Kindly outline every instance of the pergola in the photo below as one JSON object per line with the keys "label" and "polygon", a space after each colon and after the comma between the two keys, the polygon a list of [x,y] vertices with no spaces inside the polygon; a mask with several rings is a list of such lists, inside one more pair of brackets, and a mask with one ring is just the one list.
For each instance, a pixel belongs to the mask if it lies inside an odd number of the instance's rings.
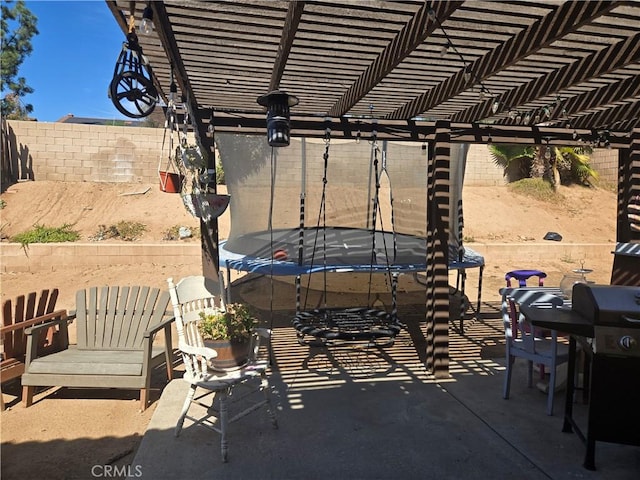
{"label": "pergola", "polygon": [[[316,1],[141,1],[107,0],[108,6],[126,34],[131,13],[138,23],[146,6],[153,12],[154,33],[137,36],[153,70],[153,83],[166,102],[172,77],[194,117],[196,137],[206,151],[213,152],[211,131],[265,135],[266,130],[265,109],[255,100],[270,91],[283,90],[299,98],[299,104],[291,110],[291,136],[323,136],[328,124],[334,136],[349,138],[375,130],[379,138],[428,142],[430,152],[427,194],[429,209],[427,228],[427,366],[438,376],[448,376],[448,288],[447,245],[449,218],[449,160],[451,143],[519,143],[561,145],[590,144],[619,150],[619,171],[617,241],[626,243],[640,240],[627,221],[626,205],[640,192],[640,1],[422,1],[338,0]],[[216,222],[209,226],[209,241],[203,241],[203,268],[218,269]]]}

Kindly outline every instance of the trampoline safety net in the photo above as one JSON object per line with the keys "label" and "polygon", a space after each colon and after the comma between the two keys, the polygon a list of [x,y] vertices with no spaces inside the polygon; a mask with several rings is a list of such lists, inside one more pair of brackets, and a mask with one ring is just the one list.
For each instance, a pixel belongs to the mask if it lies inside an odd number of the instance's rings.
{"label": "trampoline safety net", "polygon": [[[324,157],[326,145],[324,139],[292,138],[290,147],[271,150],[264,138],[244,135],[218,134],[216,140],[231,200],[229,209],[231,217],[229,238],[220,243],[221,265],[234,269],[276,275],[298,275],[323,271],[362,271],[383,272],[424,271],[426,258],[427,190],[427,150],[421,142],[376,141],[363,139],[359,142],[331,138],[325,185]],[[396,317],[367,307],[352,309],[324,309],[307,312],[299,311],[293,324],[300,333],[322,339],[358,339],[396,336],[400,328]],[[452,164],[452,185],[459,185],[451,191],[452,222],[460,221],[457,209],[461,195],[462,179],[454,179],[454,172],[461,170]],[[450,230],[450,250],[455,253],[460,245],[458,225],[452,224]]]}

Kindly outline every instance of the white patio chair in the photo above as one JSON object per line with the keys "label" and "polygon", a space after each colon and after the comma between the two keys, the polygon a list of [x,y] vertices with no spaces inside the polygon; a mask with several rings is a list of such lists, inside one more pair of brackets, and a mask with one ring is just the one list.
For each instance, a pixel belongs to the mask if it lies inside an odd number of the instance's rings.
{"label": "white patio chair", "polygon": [[503,393],[503,398],[509,399],[513,363],[516,357],[524,358],[528,362],[527,375],[528,386],[533,387],[533,363],[543,365],[549,369],[549,381],[547,405],[547,415],[553,415],[553,408],[557,369],[559,365],[568,361],[568,345],[558,342],[558,332],[554,330],[548,332],[548,336],[541,337],[516,306],[529,305],[534,305],[540,308],[555,308],[563,304],[559,289],[532,288],[509,288],[501,289],[502,297],[502,305],[501,309],[506,337],[506,372]]}
{"label": "white patio chair", "polygon": [[[178,347],[182,355],[185,367],[184,380],[191,384],[175,429],[175,435],[179,436],[185,419],[206,427],[220,434],[222,459],[225,463],[228,458],[227,430],[230,424],[263,407],[267,409],[273,426],[277,429],[277,420],[271,402],[270,389],[266,371],[269,366],[269,355],[264,359],[259,359],[258,355],[262,342],[269,342],[270,330],[254,328],[248,364],[229,372],[214,371],[210,367],[209,361],[217,356],[216,350],[204,346],[202,339],[197,328],[197,323],[200,319],[199,313],[202,309],[225,306],[220,300],[223,289],[222,284],[202,276],[190,276],[184,278],[175,285],[172,278],[168,279],[169,291],[173,307],[179,342]],[[187,414],[193,402],[207,409],[206,414],[198,419]],[[208,404],[203,403],[204,399],[213,395]],[[195,396],[198,389],[205,390],[201,395]]]}

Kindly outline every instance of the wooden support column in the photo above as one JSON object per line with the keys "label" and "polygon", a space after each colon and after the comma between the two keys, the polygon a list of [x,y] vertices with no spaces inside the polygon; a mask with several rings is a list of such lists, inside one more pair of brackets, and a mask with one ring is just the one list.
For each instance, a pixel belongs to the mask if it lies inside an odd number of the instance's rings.
{"label": "wooden support column", "polygon": [[426,367],[438,378],[449,378],[449,343],[448,334],[449,312],[448,257],[450,182],[450,122],[436,122],[435,141],[429,145],[429,155],[427,177],[427,208],[426,305],[427,338]]}
{"label": "wooden support column", "polygon": [[[164,2],[149,2],[155,20],[156,32],[172,68],[174,69],[175,79],[189,112],[189,119],[193,125],[196,141],[206,161],[206,169],[213,179],[206,185],[201,185],[210,193],[216,193],[215,166],[215,148],[213,140],[213,135],[209,134],[209,125],[212,113],[210,109],[200,109],[198,100],[191,85],[188,74],[180,53]],[[218,223],[216,218],[208,222],[201,221],[202,270],[205,277],[217,280],[219,276],[218,233]],[[116,2],[107,2],[112,10],[117,9]]]}
{"label": "wooden support column", "polygon": [[626,244],[614,257],[612,272],[611,285],[631,285],[640,286],[640,257],[632,244],[640,244],[640,231],[630,227],[629,210],[629,203],[640,198],[640,129],[633,129],[630,134],[629,148],[619,150],[619,162],[617,216],[617,233],[616,238],[619,246]]}
{"label": "wooden support column", "polygon": [[[204,276],[208,278],[215,279],[219,279],[219,254],[218,245],[219,237],[218,220],[217,217],[207,222],[200,220],[202,263],[202,271]],[[213,123],[211,123],[211,129],[209,129],[210,124],[201,119],[206,118],[202,113],[194,115],[194,131],[197,142],[203,155],[206,155],[206,171],[209,177],[209,183],[201,186],[209,193],[217,193],[217,185],[215,164],[216,160],[215,154],[216,152],[214,141],[213,128]]]}
{"label": "wooden support column", "polygon": [[617,223],[617,242],[640,242],[640,232],[631,229],[628,219],[628,205],[632,198],[640,195],[640,129],[636,129],[631,132],[631,136],[628,149],[619,149],[618,184]]}

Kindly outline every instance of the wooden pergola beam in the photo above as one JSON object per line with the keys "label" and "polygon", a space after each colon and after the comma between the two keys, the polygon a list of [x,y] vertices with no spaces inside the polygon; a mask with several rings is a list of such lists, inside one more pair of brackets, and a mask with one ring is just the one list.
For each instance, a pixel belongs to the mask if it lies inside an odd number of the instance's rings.
{"label": "wooden pergola beam", "polygon": [[[344,117],[340,118],[291,117],[291,135],[295,137],[324,138],[326,128],[330,128],[334,138],[356,139],[358,130],[362,138],[368,138],[375,129],[378,140],[427,142],[433,141],[436,123],[423,121],[386,120],[361,119]],[[460,123],[451,123],[451,143],[489,143],[489,136],[493,143],[542,144],[548,141],[552,145],[581,145],[574,137],[574,127],[568,128],[564,126],[520,126]],[[219,133],[235,133],[253,135],[266,135],[266,119],[264,114],[214,112],[212,124]],[[612,129],[610,133],[611,148],[623,149],[628,148],[630,140],[626,132]],[[211,109],[201,109],[198,115],[202,121],[208,121],[211,117]],[[592,134],[591,129],[576,128],[580,138],[589,138]]]}
{"label": "wooden pergola beam", "polygon": [[583,125],[590,125],[592,130],[608,130],[616,136],[622,135],[630,142],[628,133],[616,132],[616,125],[611,124],[618,118],[627,118],[629,122],[635,121],[635,125],[638,125],[638,120],[640,117],[640,98],[632,103],[626,103],[602,110],[598,110],[588,115],[581,116],[575,124],[578,129]]}
{"label": "wooden pergola beam", "polygon": [[[472,82],[481,81],[494,74],[504,70],[520,60],[529,56],[566,35],[577,30],[583,25],[608,12],[615,7],[617,2],[600,2],[573,2],[561,5],[559,9],[535,22],[528,28],[520,32],[499,45],[488,55],[468,64],[467,69],[472,75]],[[427,91],[391,113],[387,118],[412,118],[462,92],[468,88],[469,84],[465,76],[468,72],[463,69],[436,87]],[[473,121],[469,116],[462,113],[452,117],[452,121]],[[489,115],[484,115],[476,118],[483,118]]]}
{"label": "wooden pergola beam", "polygon": [[182,92],[193,105],[198,105],[197,99],[191,86],[188,73],[185,66],[180,53],[171,24],[168,19],[168,16],[163,2],[149,2],[154,12],[154,22],[157,34],[165,50],[166,55],[173,70],[175,81]]}
{"label": "wooden pergola beam", "polygon": [[291,49],[305,5],[304,1],[289,2],[288,9],[276,58],[273,67],[269,90],[272,91],[278,89],[282,78]]}
{"label": "wooden pergola beam", "polygon": [[[584,81],[595,78],[640,61],[640,33],[623,41],[603,49],[596,53],[587,56],[576,62],[564,66],[551,73],[537,78],[505,93],[499,97],[486,100],[459,114],[454,115],[452,121],[459,122],[469,121],[476,118],[488,118],[495,114],[491,111],[496,100],[502,110],[516,107],[546,96],[552,95],[562,90]],[[508,121],[503,118],[500,122]]]}
{"label": "wooden pergola beam", "polygon": [[[188,73],[181,57],[179,48],[163,2],[150,2],[154,15],[156,31],[166,52],[167,57],[174,71],[174,77],[185,99],[186,104],[193,117],[195,139],[202,151],[206,156],[207,165],[206,170],[212,180],[208,184],[203,186],[209,193],[216,193],[217,189],[215,178],[215,147],[212,139],[207,134],[208,129],[205,125],[205,120],[195,113],[199,111],[198,102],[190,82]],[[219,232],[217,218],[207,221],[201,218],[200,222],[203,272],[209,278],[217,279],[219,272],[219,255],[218,248]]]}
{"label": "wooden pergola beam", "polygon": [[344,115],[389,74],[396,67],[433,33],[437,26],[436,21],[431,19],[430,12],[435,13],[435,18],[446,18],[465,2],[457,1],[436,1],[430,5],[426,2],[416,13],[407,24],[393,39],[373,62],[348,89],[340,99],[328,110],[328,115],[334,117],[340,117]]}
{"label": "wooden pergola beam", "polygon": [[[614,106],[617,102],[622,101],[629,102],[640,95],[640,83],[637,78],[629,77],[621,81],[605,85],[605,86],[562,100],[562,110],[560,113],[560,118],[554,123],[561,126],[569,125],[574,128],[595,128],[601,128],[605,125],[604,121],[594,124],[589,121],[594,118],[592,112],[586,115],[583,113],[593,109],[598,109],[602,104],[602,98],[606,98],[611,109],[617,111],[618,106]],[[606,115],[609,119],[618,117],[617,115]],[[613,121],[609,120],[609,124]]]}

